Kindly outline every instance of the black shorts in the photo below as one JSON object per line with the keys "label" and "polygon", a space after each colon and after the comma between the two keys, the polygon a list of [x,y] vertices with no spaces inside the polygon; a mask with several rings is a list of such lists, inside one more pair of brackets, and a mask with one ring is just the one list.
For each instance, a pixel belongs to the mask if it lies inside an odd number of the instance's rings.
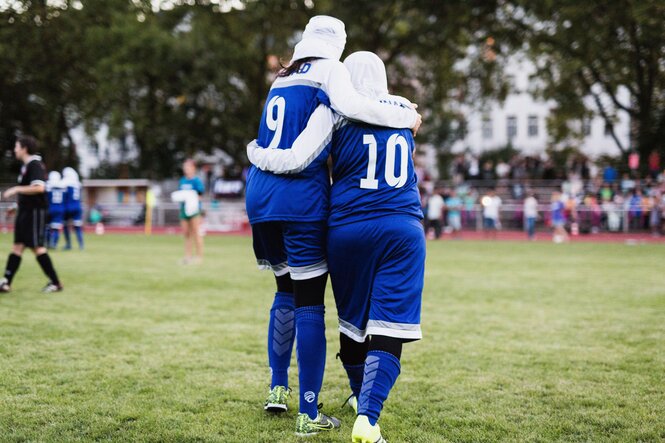
{"label": "black shorts", "polygon": [[45,247],[45,230],[47,213],[46,209],[29,209],[25,210],[19,209],[15,222],[14,237],[14,244],[22,244],[30,248]]}

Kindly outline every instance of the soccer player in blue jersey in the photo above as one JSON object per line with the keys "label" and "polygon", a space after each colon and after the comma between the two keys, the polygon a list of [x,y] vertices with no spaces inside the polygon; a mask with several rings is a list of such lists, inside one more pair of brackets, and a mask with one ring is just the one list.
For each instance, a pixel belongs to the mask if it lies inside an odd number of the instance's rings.
{"label": "soccer player in blue jersey", "polygon": [[[288,371],[292,347],[296,336],[299,377],[299,412],[296,422],[296,435],[309,435],[338,427],[340,421],[317,412],[318,395],[321,388],[325,363],[324,293],[327,280],[326,238],[330,182],[326,164],[329,139],[323,139],[311,154],[309,164],[293,175],[276,175],[251,166],[247,179],[246,200],[248,217],[252,226],[254,251],[260,268],[272,270],[276,278],[277,289],[270,315],[268,338],[268,356],[272,376],[270,393],[264,407],[267,411],[286,411],[288,394]],[[344,23],[332,17],[317,16],[310,19],[300,42],[296,45],[291,63],[279,73],[269,92],[259,127],[258,144],[275,149],[288,149],[303,130],[317,106],[322,104],[350,118],[390,127],[405,128],[418,127],[421,117],[410,107],[396,108],[361,95],[355,91],[347,69],[339,60],[346,41]]]}
{"label": "soccer player in blue jersey", "polygon": [[64,249],[68,250],[71,249],[71,241],[69,229],[70,222],[73,226],[80,250],[84,249],[83,233],[82,207],[81,202],[81,192],[82,188],[78,174],[74,169],[70,167],[63,168],[62,177],[63,185],[66,185],[65,204],[65,221],[63,227],[63,231],[66,243]]}
{"label": "soccer player in blue jersey", "polygon": [[46,189],[48,200],[49,232],[47,246],[52,249],[56,249],[59,239],[60,232],[63,228],[63,224],[65,215],[65,199],[66,189],[63,185],[60,173],[56,171],[51,171],[48,176],[48,180],[46,184]]}
{"label": "soccer player in blue jersey", "polygon": [[[340,356],[348,376],[358,415],[352,433],[352,442],[373,443],[384,441],[377,422],[384,403],[400,372],[400,360],[403,342],[421,339],[420,315],[425,259],[425,237],[420,221],[423,217],[413,162],[414,141],[410,131],[379,127],[343,119],[325,106],[320,106],[312,116],[305,130],[289,150],[262,149],[255,144],[248,145],[248,155],[251,161],[262,168],[281,173],[292,173],[306,167],[316,149],[325,140],[332,139],[333,182],[330,199],[330,215],[328,219],[328,263],[339,316],[340,342]],[[369,97],[381,100],[398,108],[406,106],[398,99],[388,95],[385,68],[382,61],[373,53],[359,52],[351,55],[345,60],[355,87]]]}
{"label": "soccer player in blue jersey", "polygon": [[[186,202],[180,203],[180,220],[181,226],[185,240],[185,255],[183,261],[184,264],[192,263],[200,263],[203,258],[203,238],[200,231],[201,223],[201,211],[200,197],[204,194],[205,190],[204,184],[196,174],[196,165],[192,159],[187,159],[183,164],[183,170],[184,176],[180,179],[178,189],[181,191],[196,191],[198,204],[194,212],[188,212],[186,209]],[[192,260],[192,243],[195,245],[196,255]]]}

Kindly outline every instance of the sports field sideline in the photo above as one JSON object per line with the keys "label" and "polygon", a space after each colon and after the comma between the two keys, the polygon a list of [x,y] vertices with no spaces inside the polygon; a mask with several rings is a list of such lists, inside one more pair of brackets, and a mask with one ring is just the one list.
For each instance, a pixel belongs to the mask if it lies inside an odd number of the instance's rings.
{"label": "sports field sideline", "polygon": [[[45,282],[32,257],[26,255],[10,293],[0,297],[0,441],[148,441],[297,442],[293,434],[295,409],[280,417],[266,416],[261,407],[269,386],[265,350],[267,316],[274,290],[271,275],[255,270],[249,237],[208,236],[205,263],[199,266],[178,265],[183,241],[177,236],[104,235],[87,237],[87,250],[52,253],[66,290],[49,296],[38,292]],[[429,242],[422,324],[425,340],[404,347],[401,374],[380,418],[384,436],[389,442],[602,441],[665,441],[665,286],[663,245],[583,244],[556,245],[548,243],[462,241],[458,242]],[[340,433],[312,437],[311,441],[347,442],[353,421],[352,410],[339,408],[348,394],[343,369],[335,357],[338,342],[334,304],[330,291],[327,298],[328,363],[321,397],[325,410],[343,420]],[[297,389],[297,370],[293,358],[291,383]],[[8,253],[11,238],[7,233],[0,238]]]}

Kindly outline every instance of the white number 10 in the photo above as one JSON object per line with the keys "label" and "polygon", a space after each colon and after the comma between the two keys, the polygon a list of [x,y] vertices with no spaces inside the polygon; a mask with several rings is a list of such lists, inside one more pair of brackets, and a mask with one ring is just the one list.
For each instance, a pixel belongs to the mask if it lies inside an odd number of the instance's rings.
{"label": "white number 10", "polygon": [[[409,146],[405,138],[401,135],[397,134],[392,134],[387,142],[386,149],[386,157],[384,178],[388,185],[395,188],[401,188],[407,183]],[[363,134],[363,144],[368,146],[369,150],[367,177],[360,180],[360,188],[365,189],[378,189],[378,181],[376,177],[377,149],[377,142],[373,134]],[[399,176],[395,176],[396,150],[398,145],[400,148],[400,165]]]}
{"label": "white number 10", "polygon": [[[274,96],[268,103],[266,114],[266,124],[269,130],[276,131],[268,147],[269,148],[277,148],[281,139],[286,103],[284,98],[280,96]],[[276,107],[276,117],[272,116]]]}

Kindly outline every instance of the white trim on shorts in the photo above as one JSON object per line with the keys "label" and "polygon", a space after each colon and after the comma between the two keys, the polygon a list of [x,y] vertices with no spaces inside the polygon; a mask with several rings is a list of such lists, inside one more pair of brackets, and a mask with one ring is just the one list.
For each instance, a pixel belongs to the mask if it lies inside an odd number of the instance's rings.
{"label": "white trim on shorts", "polygon": [[298,267],[289,267],[290,272],[292,280],[305,280],[317,277],[324,274],[328,272],[328,267],[327,262],[328,261],[324,260],[316,264],[306,266]]}
{"label": "white trim on shorts", "polygon": [[338,330],[342,333],[353,340],[360,343],[364,342],[367,336],[367,330],[361,330],[356,327],[352,324],[340,318],[338,318],[339,325]]}
{"label": "white trim on shorts", "polygon": [[289,272],[289,267],[287,262],[283,262],[275,265],[272,265],[268,260],[262,259],[257,259],[257,265],[260,270],[272,270],[275,276],[279,277],[285,275]]}
{"label": "white trim on shorts", "polygon": [[382,335],[396,338],[411,339],[415,340],[422,339],[422,333],[420,324],[412,324],[396,323],[379,320],[375,320],[369,319],[367,326],[367,335]]}
{"label": "white trim on shorts", "polygon": [[339,318],[339,331],[356,342],[364,342],[369,335],[381,335],[396,338],[415,340],[423,339],[420,324],[408,324],[398,323],[376,320],[369,320],[365,330],[361,330],[343,319]]}

